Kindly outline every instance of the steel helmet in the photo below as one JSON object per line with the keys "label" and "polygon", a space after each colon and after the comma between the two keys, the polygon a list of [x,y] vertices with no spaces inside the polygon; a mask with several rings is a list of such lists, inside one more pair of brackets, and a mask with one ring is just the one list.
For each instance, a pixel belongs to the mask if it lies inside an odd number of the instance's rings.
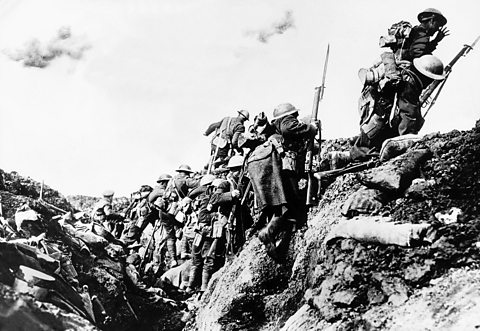
{"label": "steel helmet", "polygon": [[244,161],[244,157],[240,155],[235,155],[230,158],[230,159],[227,166],[229,168],[239,167],[243,166]]}
{"label": "steel helmet", "polygon": [[163,181],[169,181],[172,177],[171,175],[167,174],[161,174],[158,179],[157,182],[158,183],[162,182]]}
{"label": "steel helmet", "polygon": [[190,166],[185,164],[181,164],[183,165],[180,165],[176,171],[179,172],[185,172],[192,173],[195,171],[192,171]]}
{"label": "steel helmet", "polygon": [[238,113],[242,116],[248,121],[249,119],[249,112],[246,110],[239,110]]}
{"label": "steel helmet", "polygon": [[428,8],[423,11],[419,13],[417,19],[418,17],[419,22],[421,22],[433,15],[436,19],[437,18],[441,26],[442,26],[446,25],[447,21],[447,20],[443,14],[438,10],[434,8]]}
{"label": "steel helmet", "polygon": [[211,184],[216,178],[216,176],[212,174],[205,174],[201,179],[199,184],[201,185],[199,186],[205,186]]}
{"label": "steel helmet", "polygon": [[424,55],[420,57],[413,60],[414,67],[422,74],[432,79],[437,80],[441,80],[445,79],[443,63],[436,57],[432,55]]}
{"label": "steel helmet", "polygon": [[229,186],[229,182],[226,180],[221,178],[217,178],[212,182],[212,186],[217,187],[215,188],[220,189],[224,191],[228,190]]}
{"label": "steel helmet", "polygon": [[298,111],[292,104],[288,103],[284,103],[279,105],[274,109],[273,114],[273,120],[275,120],[291,114],[297,113]]}
{"label": "steel helmet", "polygon": [[104,197],[112,197],[114,195],[114,191],[112,190],[107,190],[103,192],[102,195]]}

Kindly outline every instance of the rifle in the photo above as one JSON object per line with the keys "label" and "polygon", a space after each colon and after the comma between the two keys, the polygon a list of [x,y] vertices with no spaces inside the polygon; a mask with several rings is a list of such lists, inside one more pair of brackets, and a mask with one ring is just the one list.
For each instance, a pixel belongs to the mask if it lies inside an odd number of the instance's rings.
{"label": "rifle", "polygon": [[[207,172],[207,174],[209,174],[213,171],[212,170],[213,165],[218,153],[219,147],[217,144],[215,150],[212,154],[209,161]],[[217,136],[219,128],[218,127],[215,131],[215,133],[212,139],[212,143],[216,136]]]}
{"label": "rifle", "polygon": [[[306,168],[308,175],[308,181],[307,192],[306,205],[311,206],[315,203],[318,198],[318,192],[320,192],[320,181],[317,182],[317,194],[314,193],[314,189],[315,181],[312,169],[313,167],[313,155],[315,144],[315,138],[313,138],[308,141],[306,162],[307,160]],[[322,101],[325,88],[326,71],[327,69],[329,54],[329,43],[328,45],[325,60],[323,71],[322,83],[321,86],[315,88],[315,93],[311,121],[317,123],[318,119],[318,113],[319,103]],[[321,144],[321,125],[318,121],[319,144],[318,161],[320,160]]]}
{"label": "rifle", "polygon": [[367,161],[351,165],[343,168],[325,171],[315,173],[314,175],[319,181],[323,179],[332,179],[344,174],[349,173],[356,172],[368,169],[373,167],[377,165],[377,161],[375,160],[371,160]]}
{"label": "rifle", "polygon": [[[236,210],[238,203],[235,203],[233,206],[228,218],[226,228],[226,255],[233,255],[234,251],[234,238],[236,226],[235,217]],[[245,202],[247,195],[250,190],[253,182],[249,181],[246,188],[242,194],[242,198],[240,200],[240,206],[242,206]],[[238,182],[238,186],[240,186],[243,180],[245,173],[245,163],[248,157],[248,154],[244,159],[244,163],[242,167],[242,170],[239,176]],[[242,230],[243,234],[243,222],[241,222]]]}
{"label": "rifle", "polygon": [[[145,268],[147,264],[151,259],[153,255],[155,248],[156,247],[151,247],[153,242],[154,242],[154,237],[156,233],[157,230],[161,227],[161,223],[160,220],[156,220],[155,224],[153,228],[153,231],[145,248],[145,250],[142,257],[141,256],[141,261],[138,272],[143,274],[145,272]],[[162,226],[161,230],[161,234],[164,234],[162,233],[164,229]],[[167,241],[163,241],[162,245]],[[162,238],[163,236],[164,235],[159,236]]]}
{"label": "rifle", "polygon": [[[435,103],[449,76],[452,70],[453,65],[463,56],[465,56],[472,50],[476,43],[480,40],[480,36],[479,35],[471,45],[465,44],[458,54],[456,55],[444,69],[445,75],[445,79],[441,80],[434,80],[422,93],[420,97],[420,104],[422,108],[429,106],[422,117],[425,118],[429,111]],[[438,90],[433,98],[430,98],[433,93],[437,88],[438,86]]]}

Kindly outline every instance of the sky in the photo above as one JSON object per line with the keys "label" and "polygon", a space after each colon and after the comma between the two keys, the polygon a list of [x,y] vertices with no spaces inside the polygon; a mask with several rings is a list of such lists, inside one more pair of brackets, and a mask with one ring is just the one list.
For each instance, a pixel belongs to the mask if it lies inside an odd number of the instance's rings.
{"label": "sky", "polygon": [[[274,107],[287,101],[299,108],[301,117],[309,115],[312,111],[314,88],[320,86],[327,45],[331,45],[324,98],[320,104],[319,113],[323,128],[322,135],[326,139],[355,136],[359,131],[357,105],[361,86],[357,73],[360,68],[368,67],[378,59],[381,52],[377,42],[390,25],[403,19],[417,25],[416,15],[425,8],[436,7],[447,17],[450,34],[440,44],[434,54],[446,64],[459,52],[463,45],[472,43],[480,33],[480,1],[424,1],[360,0],[313,1],[251,0],[0,0],[0,169],[14,171],[40,181],[66,195],[78,194],[96,196],[106,189],[114,190],[117,196],[127,196],[144,184],[153,185],[161,173],[174,174],[179,164],[187,164],[199,171],[209,160],[210,138],[202,135],[209,124],[227,116],[235,116],[240,109],[248,110],[252,118],[262,110],[271,117]],[[480,74],[480,49],[475,49],[457,63],[437,102],[427,117],[421,133],[471,129],[480,117],[479,80]],[[41,58],[32,58],[32,54],[43,54]]]}

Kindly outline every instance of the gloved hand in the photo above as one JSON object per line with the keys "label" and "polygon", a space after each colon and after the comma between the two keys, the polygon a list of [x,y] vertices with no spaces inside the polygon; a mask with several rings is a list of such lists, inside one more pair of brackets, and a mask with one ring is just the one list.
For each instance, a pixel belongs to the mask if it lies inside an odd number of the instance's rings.
{"label": "gloved hand", "polygon": [[438,30],[436,36],[433,41],[436,43],[439,43],[444,37],[449,35],[449,30],[445,26]]}
{"label": "gloved hand", "polygon": [[234,189],[231,193],[233,198],[239,197],[240,195],[240,191],[236,189]]}

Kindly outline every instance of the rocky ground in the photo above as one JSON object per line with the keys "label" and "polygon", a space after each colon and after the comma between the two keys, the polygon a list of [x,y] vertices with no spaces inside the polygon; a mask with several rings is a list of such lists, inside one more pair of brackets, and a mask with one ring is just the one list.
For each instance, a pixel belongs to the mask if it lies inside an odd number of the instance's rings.
{"label": "rocky ground", "polygon": [[[15,173],[8,173],[1,171],[0,182],[1,213],[0,239],[0,329],[5,330],[135,330],[181,330],[185,324],[182,320],[184,313],[182,304],[166,300],[155,292],[133,286],[125,271],[125,261],[127,249],[110,240],[108,236],[99,240],[98,236],[93,236],[83,243],[62,228],[58,223],[65,211],[80,211],[58,192],[29,178]],[[40,298],[14,291],[22,289],[17,284],[17,279],[23,279],[19,271],[23,265],[41,271],[55,278],[55,282],[41,285],[49,291]],[[34,211],[38,217],[34,220],[25,220],[19,229],[15,214],[22,210]],[[87,211],[97,199],[89,198],[91,205],[85,204],[83,211]],[[121,205],[125,202],[121,199],[117,199],[116,204]],[[74,197],[73,202],[82,200]]]}
{"label": "rocky ground", "polygon": [[[234,261],[219,271],[200,303],[196,319],[188,325],[189,330],[308,330],[317,329],[340,330],[430,330],[437,329],[463,330],[479,328],[480,323],[474,312],[479,310],[478,292],[476,286],[480,256],[480,121],[471,131],[454,131],[444,134],[430,134],[414,145],[409,152],[376,168],[367,170],[360,174],[347,174],[339,177],[326,188],[319,206],[312,211],[307,230],[299,231],[292,241],[288,263],[279,266],[267,257],[258,239],[254,237]],[[430,232],[429,241],[410,240],[405,246],[348,238],[338,238],[326,244],[325,239],[337,223],[348,221],[342,214],[345,202],[366,184],[377,190],[380,185],[372,185],[372,178],[401,167],[409,173],[399,180],[399,190],[384,189],[382,203],[367,214],[388,219],[391,224],[427,224]],[[349,140],[327,143],[327,149],[335,145],[346,148]],[[454,206],[459,213],[451,212]],[[359,218],[353,218],[348,222],[354,222]]]}
{"label": "rocky ground", "polygon": [[[49,302],[41,302],[12,290],[12,272],[21,263],[14,258],[20,256],[24,263],[34,263],[27,257],[32,255],[4,240],[0,244],[0,288],[2,299],[0,305],[0,326],[8,328],[26,328],[36,322],[42,329],[165,330],[447,330],[472,330],[480,328],[480,291],[480,146],[480,120],[472,130],[427,135],[413,145],[406,153],[362,172],[346,174],[323,182],[322,199],[311,211],[307,228],[298,230],[292,239],[286,264],[277,264],[269,258],[255,233],[250,237],[242,250],[214,275],[207,291],[200,299],[175,297],[176,302],[162,299],[132,285],[125,273],[125,257],[122,252],[112,255],[115,245],[90,247],[91,255],[86,256],[78,249],[64,242],[65,237],[50,225],[61,210],[88,208],[95,200],[88,197],[65,197],[48,187],[14,173],[3,173],[0,188],[4,218],[13,227],[15,211],[26,204],[42,215],[41,227],[29,229],[47,233],[47,243],[59,245],[69,255],[78,275],[55,290],[72,294],[72,303],[81,292],[83,284],[88,286],[90,297],[96,296],[104,306],[105,314],[94,312],[95,322],[88,318],[88,312]],[[349,148],[350,139],[326,142],[324,151]],[[373,224],[370,232],[364,230]]]}

